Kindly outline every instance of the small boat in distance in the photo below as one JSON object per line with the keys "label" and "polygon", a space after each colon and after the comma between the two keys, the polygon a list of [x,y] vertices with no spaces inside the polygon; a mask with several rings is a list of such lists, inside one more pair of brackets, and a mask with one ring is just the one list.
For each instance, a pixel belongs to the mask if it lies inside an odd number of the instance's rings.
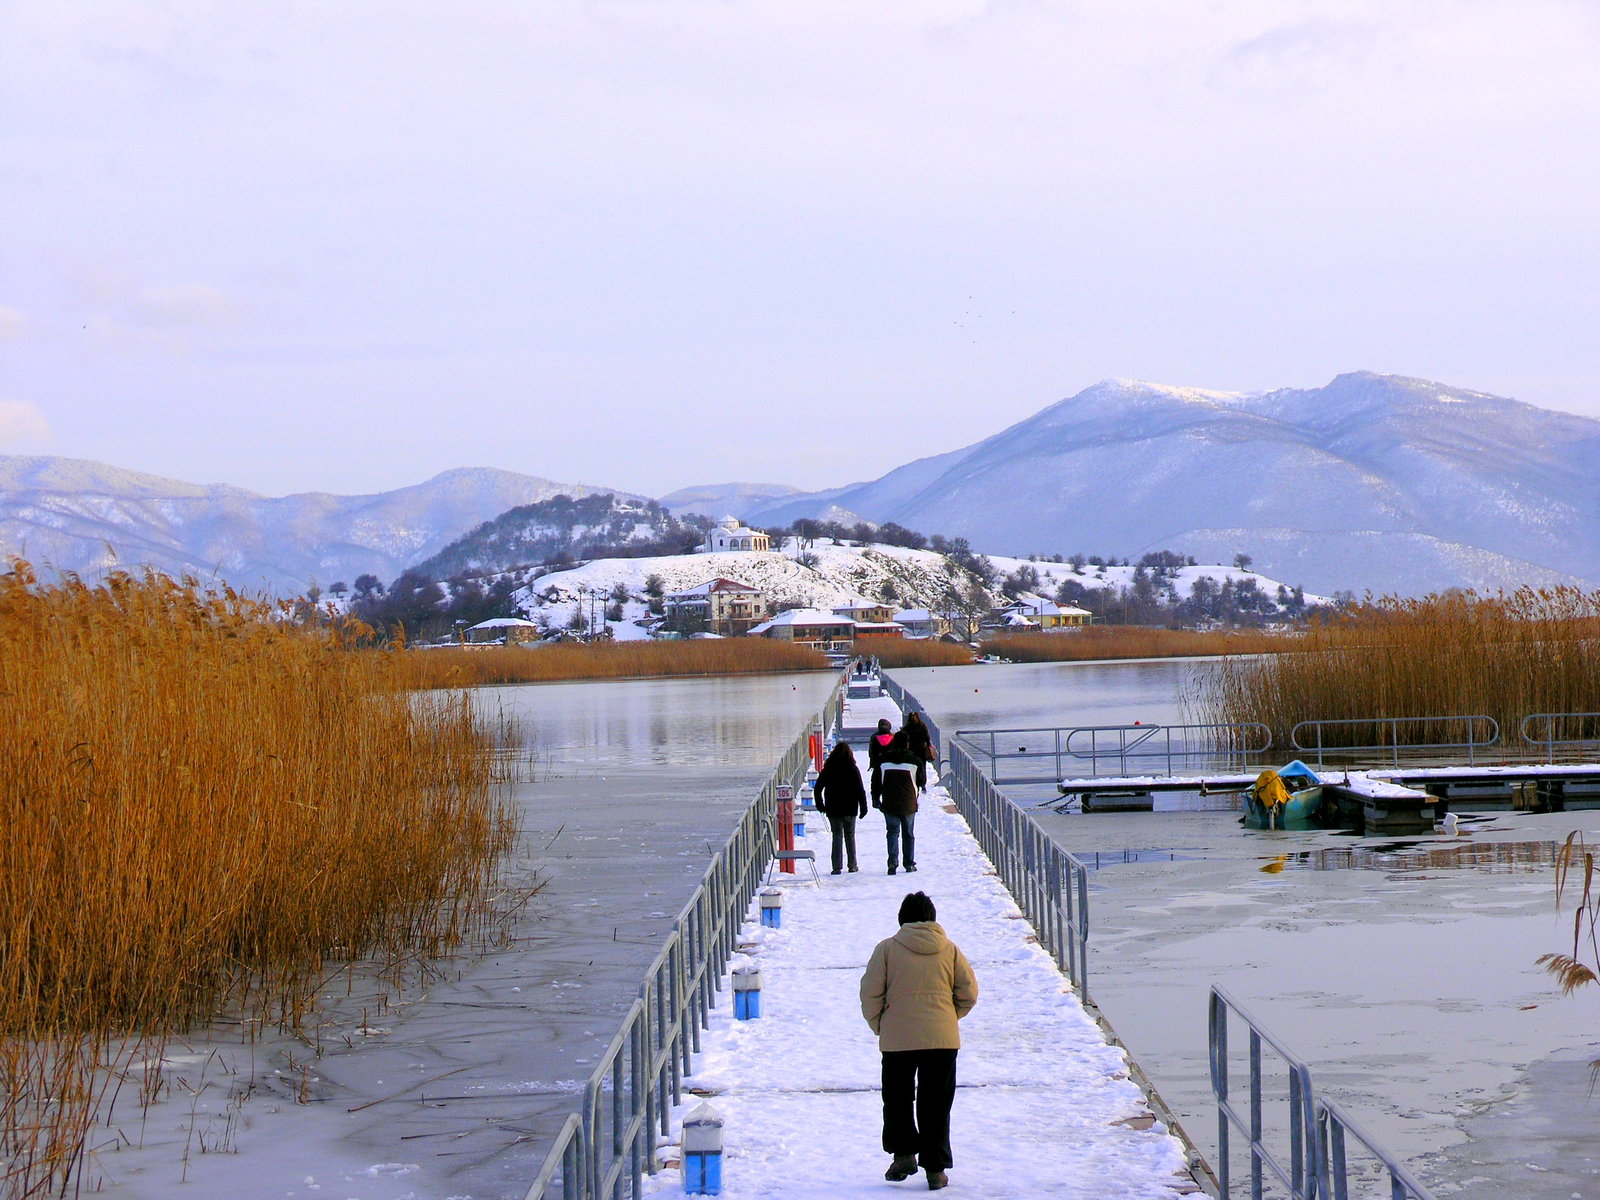
{"label": "small boat in distance", "polygon": [[1305,831],[1324,827],[1323,814],[1324,802],[1321,779],[1300,760],[1295,760],[1276,770],[1270,769],[1261,772],[1253,785],[1244,792],[1244,825],[1250,829]]}

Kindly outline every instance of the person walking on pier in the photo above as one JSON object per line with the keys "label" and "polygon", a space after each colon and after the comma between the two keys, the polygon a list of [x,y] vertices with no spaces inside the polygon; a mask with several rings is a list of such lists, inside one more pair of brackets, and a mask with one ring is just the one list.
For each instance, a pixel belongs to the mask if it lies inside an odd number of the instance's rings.
{"label": "person walking on pier", "polygon": [[846,861],[850,872],[858,871],[855,837],[855,827],[858,817],[865,817],[867,810],[866,793],[854,753],[846,742],[839,741],[827,757],[814,785],[814,796],[817,807],[829,821],[832,837],[831,849],[832,875],[840,874]]}
{"label": "person walking on pier", "polygon": [[929,1191],[947,1187],[947,1172],[953,1162],[949,1136],[950,1114],[956,1088],[956,1062],[960,1044],[958,1021],[976,1005],[979,987],[967,959],[937,922],[935,905],[927,895],[918,891],[904,897],[899,910],[899,931],[875,947],[859,986],[863,1016],[878,1038],[882,1060],[883,1150],[893,1157],[884,1179],[897,1183],[913,1175],[919,1166],[925,1171]]}
{"label": "person walking on pier", "polygon": [[880,764],[883,751],[887,747],[893,736],[890,723],[887,719],[878,719],[876,730],[868,744],[868,761],[871,778],[871,800],[874,808],[880,807],[881,791],[881,773]]}
{"label": "person walking on pier", "polygon": [[889,875],[894,875],[899,864],[908,872],[916,871],[914,823],[919,793],[926,788],[926,758],[913,745],[904,728],[895,734],[880,754],[879,769],[882,775],[880,806],[885,818]]}
{"label": "person walking on pier", "polygon": [[912,746],[926,761],[936,762],[936,754],[932,744],[931,734],[921,714],[912,710],[906,715],[903,726],[903,731]]}

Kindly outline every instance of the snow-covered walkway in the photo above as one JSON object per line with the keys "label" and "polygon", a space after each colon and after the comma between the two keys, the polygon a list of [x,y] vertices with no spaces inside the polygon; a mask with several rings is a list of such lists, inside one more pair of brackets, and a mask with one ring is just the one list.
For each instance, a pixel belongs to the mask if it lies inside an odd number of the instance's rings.
{"label": "snow-covered walkway", "polygon": [[[883,820],[873,811],[858,826],[859,874],[829,875],[827,823],[813,813],[800,846],[816,851],[822,886],[813,885],[809,873],[783,878],[783,928],[746,927],[764,984],[762,1018],[736,1023],[726,989],[690,1081],[725,1118],[724,1195],[730,1199],[837,1200],[926,1191],[925,1175],[892,1185],[882,1178],[889,1159],[880,1149],[879,1056],[875,1038],[860,1016],[856,988],[873,945],[896,930],[898,905],[908,891],[923,890],[934,899],[940,923],[969,957],[980,984],[980,1003],[962,1025],[949,1196],[1028,1200],[1168,1199],[1197,1191],[1186,1172],[1181,1144],[1150,1119],[1142,1095],[1127,1077],[1123,1051],[1109,1045],[1043,950],[942,789],[931,785],[916,820],[917,873],[886,876]],[[669,1169],[646,1181],[656,1196],[681,1190],[679,1173]],[[674,1128],[703,1097],[690,1096],[674,1115]],[[846,725],[867,723],[864,710],[846,717]]]}

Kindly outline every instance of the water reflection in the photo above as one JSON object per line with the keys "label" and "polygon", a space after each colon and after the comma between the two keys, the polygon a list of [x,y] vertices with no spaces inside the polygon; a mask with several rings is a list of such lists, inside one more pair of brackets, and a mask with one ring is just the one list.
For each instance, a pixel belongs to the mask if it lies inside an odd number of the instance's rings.
{"label": "water reflection", "polygon": [[525,749],[531,750],[545,771],[562,775],[671,767],[675,778],[693,778],[700,767],[709,776],[725,778],[730,769],[765,775],[827,693],[833,676],[815,672],[798,675],[600,681],[475,689],[474,700],[483,708],[511,719]]}
{"label": "water reflection", "polygon": [[1287,855],[1285,865],[1294,868],[1316,870],[1379,870],[1394,873],[1397,878],[1412,877],[1431,870],[1475,869],[1494,874],[1509,874],[1553,867],[1558,850],[1557,842],[1548,841],[1502,842],[1440,845],[1436,842],[1405,841],[1362,846],[1334,847]]}

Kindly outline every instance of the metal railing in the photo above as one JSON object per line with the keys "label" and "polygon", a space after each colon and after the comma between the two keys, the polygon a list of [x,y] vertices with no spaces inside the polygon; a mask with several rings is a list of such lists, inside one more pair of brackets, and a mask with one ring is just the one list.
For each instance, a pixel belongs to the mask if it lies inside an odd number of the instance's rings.
{"label": "metal railing", "polygon": [[811,736],[819,723],[825,733],[839,723],[845,679],[842,673],[816,719],[806,722],[681,911],[620,1026],[588,1079],[579,1111],[567,1117],[524,1200],[619,1200],[626,1193],[640,1200],[643,1175],[656,1173],[656,1132],[670,1134],[670,1111],[682,1098],[682,1082],[700,1045],[729,959],[735,951],[738,933],[773,851],[773,824],[779,785],[798,787],[810,762]]}
{"label": "metal railing", "polygon": [[1368,1134],[1333,1101],[1319,1097],[1316,1102],[1319,1147],[1321,1155],[1321,1200],[1349,1200],[1349,1178],[1351,1174],[1347,1160],[1347,1138],[1353,1137],[1387,1174],[1391,1200],[1431,1200],[1431,1193],[1385,1153]]}
{"label": "metal railing", "polygon": [[[1089,1000],[1087,952],[1088,928],[1087,867],[1057,845],[1028,813],[1004,795],[996,783],[986,776],[958,734],[947,743],[947,757],[941,759],[942,781],[977,841],[1036,932],[1039,940],[1084,1000]],[[885,675],[884,690],[905,711],[921,711],[936,748],[945,743],[936,724],[904,688]]]}
{"label": "metal railing", "polygon": [[[1387,1176],[1391,1200],[1433,1200],[1432,1195],[1333,1101],[1315,1095],[1309,1066],[1272,1035],[1223,988],[1213,984],[1209,996],[1208,1037],[1211,1081],[1218,1112],[1217,1176],[1220,1200],[1232,1200],[1232,1134],[1236,1129],[1248,1139],[1251,1200],[1263,1200],[1268,1171],[1289,1194],[1290,1200],[1349,1200],[1351,1174],[1346,1141],[1352,1137]],[[1287,1164],[1267,1143],[1267,1098],[1263,1083],[1263,1048],[1271,1048],[1288,1074],[1287,1095],[1281,1098],[1288,1136]],[[1229,1067],[1229,1014],[1242,1021],[1248,1032],[1248,1113],[1241,1113],[1234,1100]]]}
{"label": "metal railing", "polygon": [[[1355,757],[1381,753],[1389,756],[1392,766],[1399,767],[1402,751],[1411,757],[1425,752],[1466,752],[1469,765],[1475,765],[1477,753],[1497,744],[1500,739],[1499,723],[1485,714],[1410,717],[1382,717],[1302,721],[1291,728],[1289,740],[1295,751],[1316,756],[1316,765],[1322,765],[1326,754]],[[1402,739],[1402,731],[1408,729],[1433,730],[1437,731],[1458,730],[1462,736],[1443,741],[1411,741]],[[1371,729],[1380,739],[1371,745],[1348,744],[1338,739],[1335,730]],[[1303,731],[1315,736],[1313,741],[1302,738]],[[1490,736],[1479,738],[1481,730],[1486,730]],[[1327,739],[1330,734],[1336,738],[1330,743]]]}
{"label": "metal railing", "polygon": [[[1218,1111],[1218,1143],[1217,1174],[1221,1200],[1231,1197],[1231,1133],[1236,1128],[1247,1136],[1250,1156],[1250,1197],[1257,1200],[1264,1195],[1264,1167],[1290,1192],[1291,1200],[1309,1200],[1316,1196],[1321,1155],[1316,1152],[1315,1112],[1309,1067],[1269,1033],[1221,987],[1211,987],[1208,1014],[1208,1040],[1211,1082]],[[1262,1047],[1271,1047],[1289,1071],[1287,1114],[1289,1137],[1289,1161],[1286,1166],[1265,1143],[1265,1101],[1262,1082]],[[1241,1115],[1235,1106],[1230,1086],[1228,1020],[1231,1011],[1247,1025],[1249,1043],[1248,1116]]]}
{"label": "metal railing", "polygon": [[[1172,775],[1190,771],[1229,771],[1260,765],[1273,743],[1271,731],[1264,723],[1149,724],[956,731],[955,740],[988,760],[987,775],[998,785],[1054,782],[1069,776],[1133,775]],[[1029,770],[1026,764],[1050,762],[1049,771]]]}
{"label": "metal railing", "polygon": [[[1522,741],[1534,745],[1544,747],[1547,761],[1555,762],[1557,748],[1600,747],[1600,713],[1535,713],[1523,718],[1519,726],[1519,735]],[[1588,730],[1588,736],[1570,737],[1556,737],[1557,731],[1572,733],[1569,722],[1580,722],[1579,728]],[[1543,723],[1543,736],[1534,736],[1531,731],[1535,725]]]}

